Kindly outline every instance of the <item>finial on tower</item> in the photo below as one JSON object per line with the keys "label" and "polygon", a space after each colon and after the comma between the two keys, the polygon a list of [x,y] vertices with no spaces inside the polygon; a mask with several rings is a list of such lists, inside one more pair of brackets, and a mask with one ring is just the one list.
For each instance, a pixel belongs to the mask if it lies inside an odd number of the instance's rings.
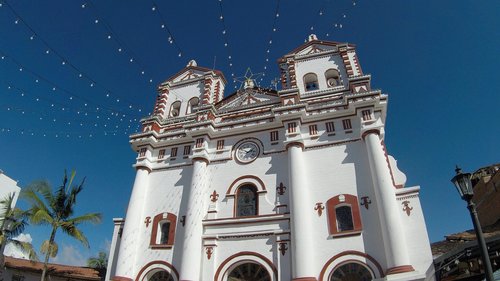
{"label": "finial on tower", "polygon": [[187,63],[187,67],[196,66],[197,66],[197,64],[195,60],[190,60],[188,64]]}
{"label": "finial on tower", "polygon": [[311,41],[318,40],[317,36],[314,34],[310,34],[308,37],[308,41],[310,42]]}

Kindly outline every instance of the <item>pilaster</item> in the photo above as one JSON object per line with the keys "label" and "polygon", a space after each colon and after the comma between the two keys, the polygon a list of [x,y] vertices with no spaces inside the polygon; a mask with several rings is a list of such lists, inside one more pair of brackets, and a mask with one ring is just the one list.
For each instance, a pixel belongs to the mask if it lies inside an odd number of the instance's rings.
{"label": "pilaster", "polygon": [[140,229],[142,222],[143,211],[149,183],[149,170],[143,167],[138,167],[135,180],[133,187],[132,192],[127,210],[127,214],[119,247],[119,255],[116,266],[116,275],[118,276],[134,278],[136,273],[133,269],[137,269],[136,262],[138,256],[138,245],[137,241],[141,241]]}
{"label": "pilaster", "polygon": [[387,275],[395,274],[414,271],[413,267],[411,266],[404,232],[400,218],[400,209],[396,200],[396,188],[393,184],[388,164],[378,131],[371,130],[364,133],[363,136],[367,149],[371,173],[375,191],[375,196],[378,203],[378,208],[387,263]]}
{"label": "pilaster", "polygon": [[204,179],[206,175],[208,162],[205,158],[198,157],[193,159],[193,168],[191,183],[187,190],[184,191],[187,197],[185,199],[187,203],[184,209],[185,210],[184,233],[180,251],[182,256],[180,266],[180,281],[193,281],[200,280],[202,259],[202,237],[203,229],[202,222],[204,213],[206,209],[204,208],[207,195],[205,189]]}
{"label": "pilaster", "polygon": [[315,262],[313,248],[313,240],[312,233],[313,229],[310,222],[313,220],[311,209],[309,195],[309,189],[303,158],[303,144],[298,142],[292,142],[287,145],[288,152],[289,168],[290,204],[291,217],[290,221],[291,225],[292,273],[293,281],[303,280],[316,281],[314,269]]}

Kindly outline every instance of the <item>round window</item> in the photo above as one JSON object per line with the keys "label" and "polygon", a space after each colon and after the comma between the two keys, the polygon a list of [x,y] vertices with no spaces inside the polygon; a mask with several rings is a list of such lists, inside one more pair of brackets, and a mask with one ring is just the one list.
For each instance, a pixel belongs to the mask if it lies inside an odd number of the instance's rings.
{"label": "round window", "polygon": [[267,270],[262,266],[258,264],[254,263],[244,263],[236,267],[229,273],[227,281],[270,281],[271,278]]}
{"label": "round window", "polygon": [[356,263],[349,263],[341,266],[336,269],[331,276],[330,281],[369,281],[373,279],[373,277],[369,270],[364,266],[360,264]]}

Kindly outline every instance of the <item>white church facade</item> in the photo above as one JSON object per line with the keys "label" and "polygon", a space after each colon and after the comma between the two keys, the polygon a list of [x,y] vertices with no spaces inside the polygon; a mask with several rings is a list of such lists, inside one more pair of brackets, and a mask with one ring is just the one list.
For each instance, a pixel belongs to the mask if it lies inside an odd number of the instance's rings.
{"label": "white church facade", "polygon": [[432,258],[424,219],[419,200],[419,187],[405,187],[406,176],[397,168],[395,159],[388,154],[384,141],[388,96],[370,86],[371,76],[363,73],[353,44],[322,41],[311,35],[307,42],[279,59],[281,90],[259,88],[250,77],[241,89],[224,98],[225,78],[221,72],[198,66],[193,60],[182,70],[161,84],[153,114],[142,120],[142,131],[130,137],[132,148],[139,153],[135,167],[137,172],[125,219],[116,219],[106,280],[125,281],[209,281],[244,280],[279,281],[382,280],[434,280]]}

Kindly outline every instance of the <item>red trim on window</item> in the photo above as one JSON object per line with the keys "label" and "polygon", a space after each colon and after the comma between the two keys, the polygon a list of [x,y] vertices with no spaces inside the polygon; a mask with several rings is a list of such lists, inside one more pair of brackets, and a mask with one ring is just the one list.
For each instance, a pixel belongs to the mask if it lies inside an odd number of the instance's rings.
{"label": "red trim on window", "polygon": [[[344,251],[334,256],[327,261],[323,267],[321,271],[319,281],[327,281],[325,278],[326,271],[330,265],[331,264],[337,259],[347,255],[358,256],[365,258],[374,264],[377,268],[380,278],[384,277],[385,275],[380,264],[378,263],[376,259],[375,259],[369,255],[368,254],[357,251]],[[371,269],[367,264],[365,264],[367,267]],[[361,261],[356,261],[359,262]]]}
{"label": "red trim on window", "polygon": [[[169,213],[160,213],[155,216],[153,220],[152,227],[153,225],[152,230],[150,242],[150,246],[153,248],[170,248],[173,246],[175,238],[175,234],[177,218],[175,214]],[[166,244],[158,244],[156,243],[157,239],[158,229],[159,223],[164,220],[169,222],[170,224],[168,236],[168,240]]]}
{"label": "red trim on window", "polygon": [[[346,234],[344,235],[357,234],[362,230],[362,226],[358,201],[357,197],[353,195],[347,194],[342,194],[331,198],[326,202],[327,208],[329,226],[328,224],[330,235],[334,235],[336,236]],[[351,210],[353,222],[353,229],[348,231],[338,231],[337,227],[336,208],[343,206],[350,206]],[[344,201],[340,201],[340,196],[344,196]]]}
{"label": "red trim on window", "polygon": [[[155,260],[157,261],[152,261],[148,263],[144,266],[142,267],[137,276],[135,279],[135,281],[142,281],[145,279],[139,280],[140,276],[144,273],[145,270],[153,265],[157,264],[161,265],[165,265],[166,267],[170,268],[172,273],[175,275],[177,280],[179,279],[179,275],[177,271],[173,265],[167,262],[159,260]],[[153,270],[155,270],[158,268],[153,268],[149,271]],[[127,279],[131,281],[133,280],[129,278],[128,278]],[[144,277],[148,275],[146,274],[144,274]],[[120,281],[122,280],[118,280],[116,281]],[[115,280],[114,277],[113,280]]]}
{"label": "red trim on window", "polygon": [[[225,265],[227,264],[237,257],[242,256],[254,256],[264,261],[268,266],[272,268],[274,276],[274,280],[278,280],[278,272],[276,267],[269,259],[262,255],[258,253],[245,251],[244,252],[240,252],[229,257],[226,260],[221,263],[216,272],[214,276],[214,281],[218,281],[219,279],[219,275],[221,275],[221,272]],[[250,262],[260,264],[258,261],[248,259],[247,261]],[[223,275],[224,276],[226,272],[224,272]]]}

